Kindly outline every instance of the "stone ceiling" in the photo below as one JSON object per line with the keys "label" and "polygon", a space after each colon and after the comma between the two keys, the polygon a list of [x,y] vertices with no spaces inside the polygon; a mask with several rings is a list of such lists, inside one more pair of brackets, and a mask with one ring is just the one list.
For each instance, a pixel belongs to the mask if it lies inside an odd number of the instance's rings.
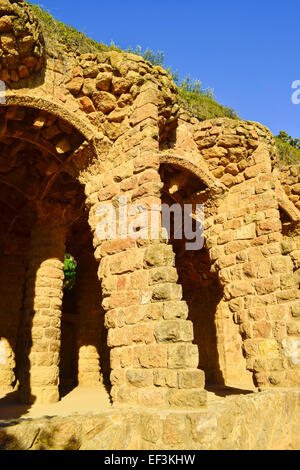
{"label": "stone ceiling", "polygon": [[69,124],[48,113],[30,108],[9,106],[0,108],[0,189],[1,233],[2,245],[13,233],[23,237],[28,237],[38,211],[44,211],[46,216],[60,218],[62,210],[69,222],[78,220],[84,212],[84,193],[83,188],[71,175],[69,171],[71,159],[76,157],[76,151],[83,142],[83,136]]}

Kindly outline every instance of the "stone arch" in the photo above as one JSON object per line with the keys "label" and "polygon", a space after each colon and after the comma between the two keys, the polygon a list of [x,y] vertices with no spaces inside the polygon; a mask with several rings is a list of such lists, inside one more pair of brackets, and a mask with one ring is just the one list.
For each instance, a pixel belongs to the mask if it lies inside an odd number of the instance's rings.
{"label": "stone arch", "polygon": [[[188,251],[184,248],[186,240],[172,240],[171,243],[176,256],[176,267],[180,283],[183,289],[183,300],[187,303],[189,310],[189,320],[193,322],[194,332],[194,344],[198,345],[199,355],[199,369],[204,370],[206,379],[206,387],[210,387],[230,385],[236,386],[227,370],[226,355],[231,346],[228,342],[228,322],[224,321],[224,291],[210,251],[211,247],[210,235],[206,236],[204,231],[204,246],[200,249]],[[218,215],[218,199],[225,193],[222,185],[216,184],[212,176],[192,163],[181,158],[164,156],[160,160],[161,166],[160,173],[164,186],[162,194],[162,202],[170,205],[176,202],[180,204],[192,204],[195,218],[196,210],[196,204],[204,204],[204,218],[211,218]],[[238,327],[230,319],[230,323],[234,329],[234,333],[241,343]],[[241,344],[239,344],[240,360],[246,362],[242,356]],[[247,378],[247,386],[251,385],[251,381]],[[171,176],[167,174],[171,168]],[[246,364],[244,364],[245,374],[246,375]]]}
{"label": "stone arch", "polygon": [[219,191],[226,189],[219,182],[210,172],[209,170],[203,167],[201,168],[186,158],[183,158],[175,155],[169,154],[161,154],[159,158],[161,164],[167,164],[175,166],[182,169],[182,171],[187,171],[192,174],[204,183],[208,188],[213,189],[219,188]]}
{"label": "stone arch", "polygon": [[64,120],[69,123],[83,135],[88,142],[98,134],[97,129],[83,116],[77,116],[77,114],[69,111],[67,106],[63,106],[60,104],[53,101],[53,97],[38,97],[27,94],[20,93],[16,90],[11,90],[7,89],[5,97],[6,103],[4,106],[20,106],[29,107],[48,112]]}
{"label": "stone arch", "polygon": [[[96,157],[96,152],[92,139],[94,135],[91,128],[83,125],[81,130],[81,121],[66,111],[42,100],[30,98],[24,99],[18,96],[8,99],[6,105],[0,107],[1,130],[0,134],[1,156],[0,171],[5,175],[1,179],[0,204],[8,206],[2,212],[3,221],[1,237],[8,240],[1,253],[2,269],[0,276],[5,280],[7,263],[19,262],[9,279],[15,286],[11,293],[11,299],[15,299],[16,305],[9,305],[4,298],[2,326],[0,325],[0,337],[10,336],[5,345],[1,343],[6,350],[6,367],[0,367],[0,374],[6,384],[6,392],[17,390],[19,381],[22,402],[50,403],[59,400],[58,381],[59,372],[63,293],[63,270],[64,254],[69,248],[76,251],[81,260],[81,291],[86,298],[92,295],[87,293],[87,279],[93,278],[95,292],[101,296],[101,290],[97,283],[97,266],[92,263],[94,259],[92,233],[88,224],[88,214],[85,210],[86,204],[84,188],[88,181],[87,172],[91,159]],[[93,318],[85,319],[88,314],[82,302],[78,304],[78,312],[84,321],[79,320],[80,335],[78,350],[78,381],[91,384],[100,382],[100,344],[85,331],[94,321],[93,330],[102,334],[95,323],[99,320],[101,300],[93,298]],[[70,228],[80,231],[83,225],[88,246],[80,246],[80,237],[71,243]],[[5,313],[12,313],[8,332],[5,331],[6,320]],[[10,218],[10,209],[15,211]],[[92,260],[86,264],[86,258]]]}

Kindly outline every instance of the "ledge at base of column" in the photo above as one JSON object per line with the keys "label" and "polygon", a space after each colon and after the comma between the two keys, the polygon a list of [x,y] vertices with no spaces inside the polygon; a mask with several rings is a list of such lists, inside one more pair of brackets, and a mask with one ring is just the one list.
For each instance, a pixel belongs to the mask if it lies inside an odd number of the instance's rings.
{"label": "ledge at base of column", "polygon": [[175,389],[152,387],[147,387],[140,389],[130,386],[124,385],[119,387],[113,387],[111,392],[114,404],[115,406],[124,405],[136,405],[157,408],[187,408],[196,409],[205,406],[207,402],[207,391],[203,389]]}

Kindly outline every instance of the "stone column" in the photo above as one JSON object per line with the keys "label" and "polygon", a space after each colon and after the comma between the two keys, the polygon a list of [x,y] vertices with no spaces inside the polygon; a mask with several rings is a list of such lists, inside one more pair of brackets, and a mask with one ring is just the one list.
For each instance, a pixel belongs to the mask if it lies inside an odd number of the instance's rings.
{"label": "stone column", "polygon": [[[1,256],[0,263],[0,395],[13,392],[16,384],[16,377],[15,373],[16,363],[16,350],[19,324],[21,315],[25,266],[24,254],[8,254]],[[22,244],[24,248],[24,241]]]}
{"label": "stone column", "polygon": [[[206,231],[211,257],[224,289],[224,298],[221,305],[223,318],[232,318],[237,325],[243,342],[242,346],[247,368],[253,375],[255,385],[261,388],[299,386],[299,338],[296,323],[293,318],[299,308],[299,281],[293,270],[293,263],[289,254],[295,244],[283,240],[279,209],[275,191],[275,182],[272,174],[269,153],[265,150],[258,149],[253,155],[252,166],[247,167],[245,181],[231,188],[228,194],[220,206],[218,215],[207,222],[210,226]],[[227,354],[228,367],[238,369],[239,365],[234,362],[229,363],[230,358]]]}
{"label": "stone column", "polygon": [[31,245],[26,282],[24,309],[24,315],[25,323],[23,329],[24,359],[22,367],[21,396],[23,401],[32,403],[45,404],[53,403],[59,401],[59,365],[61,330],[61,312],[63,293],[63,281],[64,277],[63,266],[65,247],[65,226],[55,223],[57,217],[40,219],[32,230],[31,237]]}
{"label": "stone column", "polygon": [[[205,403],[204,372],[198,369],[198,353],[197,346],[192,344],[193,338],[192,323],[187,321],[187,305],[182,300],[182,288],[177,282],[177,274],[174,265],[174,254],[171,247],[155,239],[137,240],[122,233],[125,224],[118,224],[116,236],[104,242],[97,237],[96,229],[101,217],[97,217],[97,207],[102,204],[109,204],[117,209],[119,215],[124,204],[119,197],[126,198],[128,206],[139,204],[150,209],[153,204],[160,206],[162,184],[159,173],[159,105],[164,106],[164,95],[168,102],[169,96],[161,92],[154,80],[149,80],[141,87],[140,92],[133,104],[132,111],[127,124],[113,146],[109,155],[105,154],[104,169],[101,175],[92,176],[85,188],[87,199],[87,204],[90,208],[89,221],[94,237],[95,258],[100,261],[99,278],[102,284],[103,306],[105,313],[105,324],[108,330],[108,344],[111,349],[111,373],[112,395],[114,403],[120,403],[154,407],[197,407]],[[99,154],[103,151],[99,147]]]}
{"label": "stone column", "polygon": [[[151,209],[152,205],[161,206],[160,190],[162,186],[158,172],[159,164],[157,155],[149,155],[142,166],[140,156],[135,161],[133,166],[129,165],[125,174],[117,167],[91,184],[87,192],[88,200],[91,204],[89,222],[94,235],[95,258],[100,262],[98,274],[102,285],[103,307],[105,311],[105,325],[108,330],[108,345],[111,349],[111,371],[112,397],[115,404],[132,404],[150,407],[199,407],[206,403],[205,381],[204,372],[198,369],[198,348],[193,343],[193,324],[187,320],[188,314],[187,304],[182,299],[182,288],[177,282],[178,278],[175,266],[175,255],[172,247],[156,239],[140,239],[116,237],[115,239],[103,241],[98,238],[96,229],[100,218],[97,214],[98,201],[110,203],[120,211],[119,196],[126,195],[129,206],[137,203]],[[113,187],[108,187],[107,182],[112,177],[115,181]]]}
{"label": "stone column", "polygon": [[103,306],[106,312],[106,326],[109,330],[108,337],[108,344],[111,349],[111,378],[113,399],[115,403],[130,403],[144,406],[175,407],[200,407],[206,402],[206,393],[204,389],[204,372],[197,369],[199,359],[197,346],[193,344],[193,324],[187,320],[188,310],[186,303],[182,299],[182,286],[176,283],[178,278],[175,266],[175,257],[172,246],[161,243],[151,244],[147,247],[139,246],[128,248],[134,241],[119,240],[105,243],[100,247],[103,254],[115,250],[115,254],[104,256],[100,268],[104,297]]}
{"label": "stone column", "polygon": [[93,255],[93,254],[81,257],[78,261],[77,294],[77,306],[79,314],[78,353],[78,385],[99,385],[101,382],[100,367],[100,346],[104,325],[103,317],[105,313],[101,307],[101,287],[97,275],[97,264]]}

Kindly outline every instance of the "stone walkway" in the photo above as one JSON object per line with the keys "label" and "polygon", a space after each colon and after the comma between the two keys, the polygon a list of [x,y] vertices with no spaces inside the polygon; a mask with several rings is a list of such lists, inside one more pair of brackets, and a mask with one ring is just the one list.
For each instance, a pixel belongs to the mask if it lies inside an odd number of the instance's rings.
{"label": "stone walkway", "polygon": [[[29,406],[18,404],[12,401],[4,400],[0,400],[0,421],[20,418],[31,419],[35,419],[47,416],[52,417],[56,416],[61,417],[74,416],[74,414],[82,415],[89,414],[98,414],[109,410],[111,406],[110,398],[107,391],[103,385],[91,387],[83,386],[77,387],[61,399],[60,402],[50,405],[35,405]],[[231,397],[237,395],[244,395],[255,392],[242,386],[239,388],[210,386],[208,389],[208,402],[217,401],[221,401],[226,397]]]}
{"label": "stone walkway", "polygon": [[21,419],[11,417],[5,422],[0,420],[0,450],[7,450],[172,450],[293,450],[300,449],[299,432],[299,389],[278,389],[255,393],[250,393],[240,389],[227,389],[219,388],[208,392],[209,398],[207,406],[197,410],[151,409],[124,406],[117,408],[108,406],[104,411],[104,403],[100,398],[100,390],[79,388],[75,390],[58,404],[48,408],[50,412],[45,416],[46,407],[42,407],[42,412],[35,406]]}
{"label": "stone walkway", "polygon": [[0,420],[14,419],[19,418],[29,418],[34,419],[46,416],[58,416],[63,417],[76,414],[77,413],[81,415],[86,414],[98,414],[109,409],[111,405],[109,396],[104,386],[92,387],[81,386],[74,389],[59,402],[51,405],[35,405],[29,406],[12,403],[0,402]]}

